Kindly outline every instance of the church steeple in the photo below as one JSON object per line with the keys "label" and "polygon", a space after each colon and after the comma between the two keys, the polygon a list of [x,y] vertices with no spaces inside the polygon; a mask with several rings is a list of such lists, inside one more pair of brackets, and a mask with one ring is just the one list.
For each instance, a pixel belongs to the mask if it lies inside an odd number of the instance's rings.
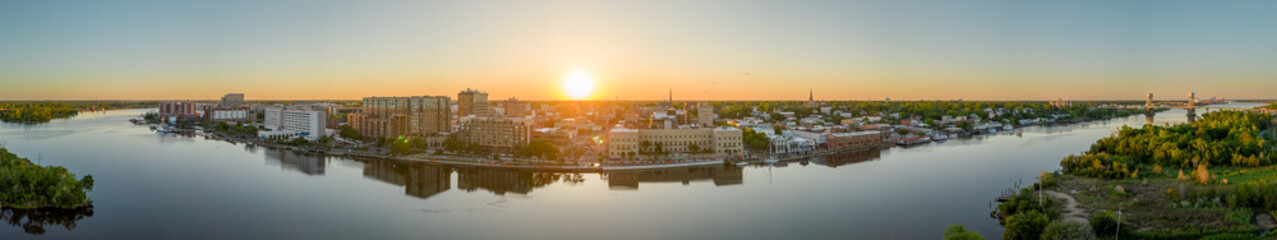
{"label": "church steeple", "polygon": [[814,102],[814,94],[812,89],[809,89],[809,102]]}

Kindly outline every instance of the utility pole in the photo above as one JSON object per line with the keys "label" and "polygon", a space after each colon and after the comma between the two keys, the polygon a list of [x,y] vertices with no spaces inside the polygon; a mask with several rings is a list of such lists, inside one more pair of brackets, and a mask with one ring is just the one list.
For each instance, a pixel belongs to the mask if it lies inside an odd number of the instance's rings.
{"label": "utility pole", "polygon": [[1115,234],[1115,239],[1119,239],[1120,237],[1120,233],[1121,215],[1121,208],[1119,205],[1119,209],[1117,212],[1117,230]]}

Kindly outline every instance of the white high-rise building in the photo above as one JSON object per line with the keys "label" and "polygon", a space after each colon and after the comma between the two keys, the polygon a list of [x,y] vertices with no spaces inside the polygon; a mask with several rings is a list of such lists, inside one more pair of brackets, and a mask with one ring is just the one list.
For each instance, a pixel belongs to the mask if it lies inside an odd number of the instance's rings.
{"label": "white high-rise building", "polygon": [[273,131],[258,134],[263,137],[284,138],[288,138],[299,136],[311,141],[315,141],[326,134],[327,119],[328,119],[326,112],[322,111],[302,110],[296,110],[284,108],[269,108],[265,110],[264,127]]}

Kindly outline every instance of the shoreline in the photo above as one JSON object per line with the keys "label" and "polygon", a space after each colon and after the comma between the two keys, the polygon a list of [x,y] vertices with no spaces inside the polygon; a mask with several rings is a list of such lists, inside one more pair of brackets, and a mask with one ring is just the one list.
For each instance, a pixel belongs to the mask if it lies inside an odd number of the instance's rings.
{"label": "shoreline", "polygon": [[[333,156],[404,161],[443,166],[484,169],[526,171],[593,173],[624,171],[653,170],[673,168],[714,166],[715,165],[735,165],[741,163],[747,164],[740,166],[775,164],[784,164],[812,158],[844,153],[860,152],[872,150],[888,149],[901,146],[884,140],[879,145],[835,150],[816,151],[792,156],[770,157],[748,156],[697,158],[689,160],[662,160],[644,161],[622,160],[605,160],[599,163],[589,162],[556,162],[536,163],[493,160],[474,161],[464,159],[480,159],[484,157],[447,156],[430,156],[422,157],[377,155],[356,152],[352,149],[335,149],[323,150],[258,141],[224,136],[220,133],[207,130],[184,129],[210,140],[220,140],[235,144],[246,144],[328,156]],[[1102,119],[1073,119],[1056,122],[1014,125],[1017,130],[1024,127],[1043,126],[1061,126],[1120,118],[1120,117]],[[1006,132],[966,134],[959,138],[966,139],[978,135],[997,135]],[[657,162],[655,163],[640,163],[640,165],[624,164],[631,162]],[[622,164],[608,164],[610,163],[622,162]],[[938,142],[930,141],[926,143]],[[1121,116],[1128,117],[1133,115]]]}

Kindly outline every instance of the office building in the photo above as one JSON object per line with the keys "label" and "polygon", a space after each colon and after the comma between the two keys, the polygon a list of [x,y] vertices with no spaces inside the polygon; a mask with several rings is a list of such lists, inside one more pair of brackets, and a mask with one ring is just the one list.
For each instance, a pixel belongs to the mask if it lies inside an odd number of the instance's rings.
{"label": "office building", "polygon": [[715,112],[714,114],[713,106],[709,104],[705,103],[700,103],[697,108],[698,110],[697,115],[697,122],[703,127],[710,127],[714,126]]}
{"label": "office building", "polygon": [[249,108],[215,108],[213,109],[209,109],[204,111],[203,117],[205,121],[225,121],[246,122],[256,115],[250,114]]}
{"label": "office building", "polygon": [[190,116],[198,116],[196,113],[196,104],[188,101],[172,101],[170,102],[164,102],[160,104],[159,109],[159,115],[164,116],[175,116],[179,117]]}
{"label": "office building", "polygon": [[274,108],[269,108],[265,110],[263,126],[271,131],[259,132],[259,136],[263,138],[284,139],[290,139],[296,137],[301,137],[311,141],[315,141],[326,134],[326,129],[328,117],[327,112],[292,108],[285,108],[278,107]]}
{"label": "office building", "polygon": [[484,116],[467,116],[460,119],[460,130],[458,133],[458,139],[465,142],[478,143],[485,151],[500,153],[514,153],[521,146],[529,144],[531,138],[533,126],[533,120],[529,118],[515,118]]}
{"label": "office building", "polygon": [[[608,132],[607,151],[609,158],[623,158],[629,156],[637,156],[641,152],[656,152],[659,145],[661,152],[674,153],[709,154],[716,156],[729,156],[743,154],[742,133],[740,129],[731,127],[674,129],[629,129],[618,125]],[[648,143],[645,149],[643,142]],[[694,150],[699,148],[699,152]]]}
{"label": "office building", "polygon": [[529,116],[530,104],[527,102],[520,101],[514,98],[510,98],[502,103],[502,107],[504,110],[505,116],[510,117],[524,117]]}
{"label": "office building", "polygon": [[826,143],[826,147],[831,150],[855,149],[875,147],[881,145],[882,136],[880,131],[859,131],[858,132],[832,133],[827,135]]}
{"label": "office building", "polygon": [[236,108],[240,106],[244,105],[244,93],[229,93],[221,98],[220,107],[223,108]]}
{"label": "office building", "polygon": [[489,115],[488,109],[489,107],[487,99],[488,93],[472,89],[468,89],[459,93],[458,94],[457,104],[458,106],[458,117],[463,117],[472,115],[481,116],[485,116]]}
{"label": "office building", "polygon": [[451,124],[450,99],[445,96],[415,96],[411,97],[368,97],[364,99],[362,112],[347,114],[347,124],[357,130],[364,136],[370,139],[381,137],[394,138],[402,136],[423,138],[432,135],[451,131]]}

